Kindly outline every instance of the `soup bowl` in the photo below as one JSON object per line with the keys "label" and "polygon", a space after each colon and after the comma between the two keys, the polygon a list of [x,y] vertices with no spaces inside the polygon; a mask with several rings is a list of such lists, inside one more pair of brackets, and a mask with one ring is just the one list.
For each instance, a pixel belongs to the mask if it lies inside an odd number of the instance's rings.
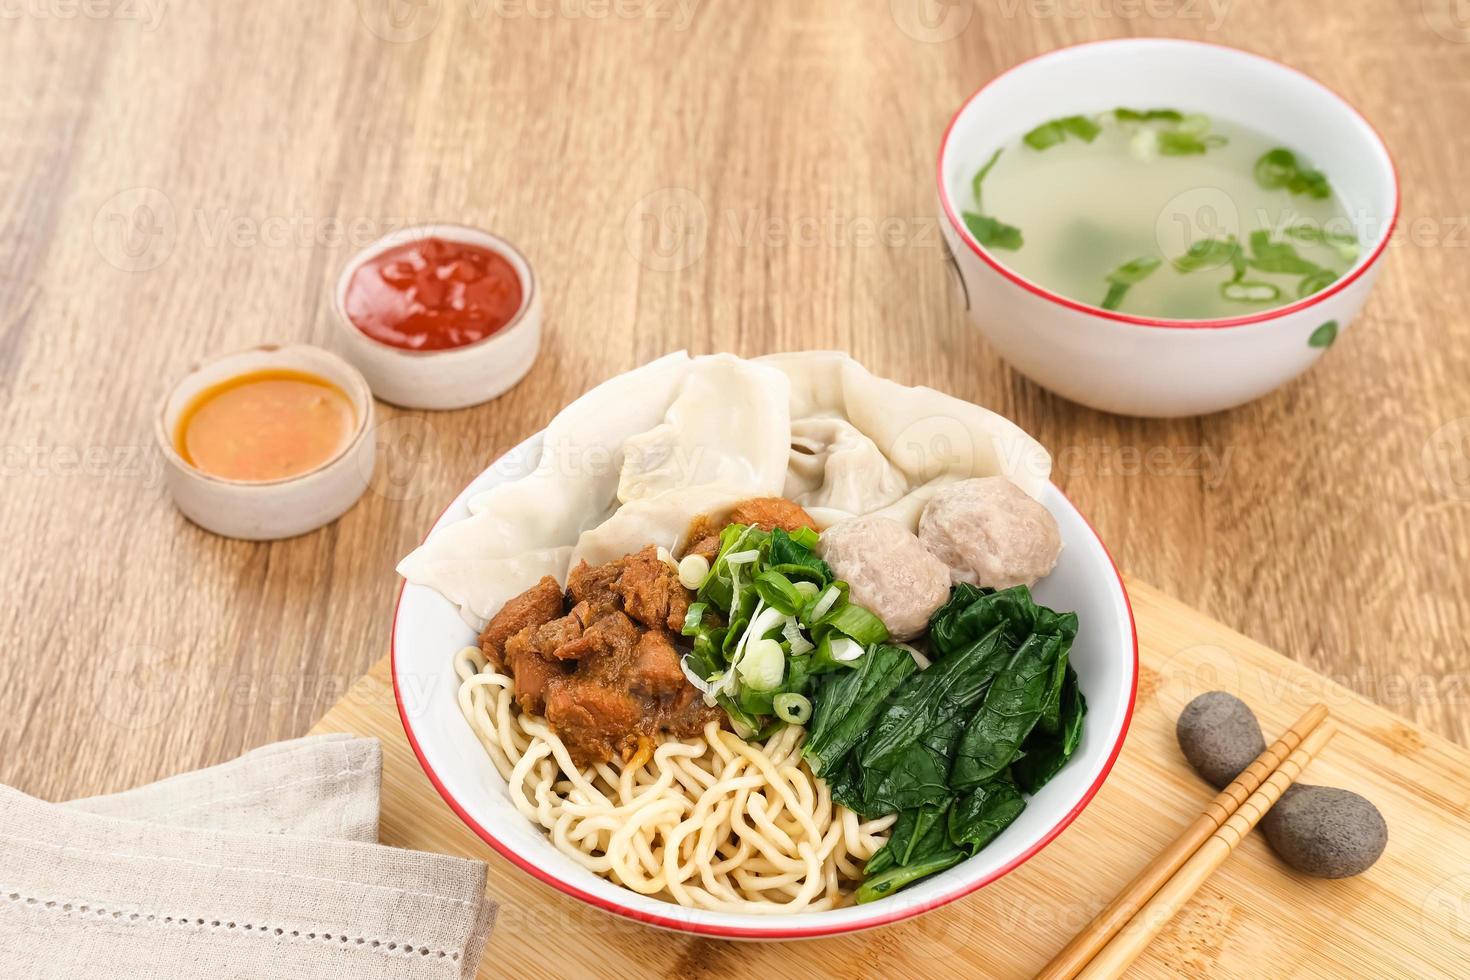
{"label": "soup bowl", "polygon": [[[1188,416],[1231,408],[1272,391],[1308,369],[1355,319],[1375,282],[1399,208],[1398,182],[1387,148],[1368,122],[1344,100],[1310,77],[1263,57],[1218,45],[1176,40],[1119,40],[1080,45],[1041,55],[997,76],[969,98],[952,119],[940,147],[937,172],[940,224],[970,317],[1001,356],[1033,381],[1083,405],[1121,414],[1160,417]],[[1223,319],[1171,320],[1105,310],[1065,296],[1016,272],[978,242],[961,220],[973,175],[991,154],[1045,120],[1067,115],[1100,113],[1122,106],[1146,109],[1164,105],[1244,124],[1324,167],[1358,234],[1360,249],[1354,265],[1324,290],[1276,308]]]}
{"label": "soup bowl", "polygon": [[[1138,671],[1136,634],[1125,586],[1104,545],[1082,515],[1058,489],[1048,483],[1042,500],[1058,521],[1064,546],[1058,566],[1034,591],[1039,603],[1078,612],[1080,629],[1070,653],[1088,709],[1079,750],[1055,777],[1033,796],[1020,816],[981,852],[946,871],[872,903],[832,910],[763,915],[690,909],[627,889],[592,873],[559,851],[540,827],[525,818],[511,802],[505,784],[456,704],[459,683],[451,662],[457,650],[476,641],[476,631],[463,621],[456,606],[431,588],[407,583],[401,590],[392,627],[392,673],[399,712],[408,739],[427,776],[453,811],[487,844],[521,870],[587,906],[653,926],[728,939],[779,940],[834,935],[897,922],[954,901],[998,879],[1038,853],[1080,814],[1104,783],[1122,747],[1133,708]],[[441,515],[429,536],[468,516],[470,498],[534,470],[542,447],[539,434],[503,457],[466,487]]]}

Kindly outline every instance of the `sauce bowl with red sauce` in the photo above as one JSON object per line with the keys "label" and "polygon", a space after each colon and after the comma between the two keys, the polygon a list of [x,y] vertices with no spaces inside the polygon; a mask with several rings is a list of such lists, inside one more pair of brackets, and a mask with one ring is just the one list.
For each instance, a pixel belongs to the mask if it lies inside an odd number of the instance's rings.
{"label": "sauce bowl with red sauce", "polygon": [[155,418],[155,436],[166,463],[165,481],[177,507],[188,519],[208,531],[234,538],[265,541],[307,533],[343,515],[362,495],[372,479],[376,448],[372,433],[374,410],[372,395],[362,374],[340,356],[308,344],[262,346],[224,355],[195,366],[164,399]]}
{"label": "sauce bowl with red sauce", "polygon": [[541,300],[531,265],[513,245],[493,234],[468,227],[442,224],[415,227],[394,232],[362,250],[346,264],[337,283],[333,300],[342,352],[362,372],[376,397],[400,407],[423,409],[456,409],[488,401],[512,387],[528,372],[539,351],[542,315]]}

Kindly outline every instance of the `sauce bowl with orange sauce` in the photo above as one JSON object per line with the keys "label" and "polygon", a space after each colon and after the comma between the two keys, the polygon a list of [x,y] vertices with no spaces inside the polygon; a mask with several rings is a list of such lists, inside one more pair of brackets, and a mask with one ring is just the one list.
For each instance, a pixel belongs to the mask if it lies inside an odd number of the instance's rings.
{"label": "sauce bowl with orange sauce", "polygon": [[542,316],[540,291],[528,260],[510,243],[485,231],[457,225],[441,224],[407,228],[383,237],[354,256],[343,269],[333,295],[339,349],[365,376],[375,396],[397,406],[421,409],[455,409],[481,403],[499,396],[525,377],[539,352]]}
{"label": "sauce bowl with orange sauce", "polygon": [[337,518],[355,503],[371,481],[376,447],[370,435],[374,413],[371,393],[363,375],[336,354],[308,345],[267,345],[215,358],[193,369],[165,398],[156,419],[155,433],[167,463],[166,482],[177,506],[191,521],[214,533],[241,539],[268,540],[304,534]]}

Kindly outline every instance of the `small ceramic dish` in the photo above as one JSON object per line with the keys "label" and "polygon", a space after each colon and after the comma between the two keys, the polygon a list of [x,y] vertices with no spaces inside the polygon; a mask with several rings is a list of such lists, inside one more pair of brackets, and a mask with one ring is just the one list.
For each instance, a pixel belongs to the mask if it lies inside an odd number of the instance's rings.
{"label": "small ceramic dish", "polygon": [[[155,419],[155,436],[166,463],[166,483],[177,507],[189,520],[211,532],[228,537],[253,540],[281,539],[309,532],[338,518],[360,498],[371,480],[375,458],[375,442],[371,435],[375,407],[366,381],[354,367],[335,354],[311,345],[265,345],[217,357],[193,368],[164,399]],[[213,476],[196,468],[179,455],[174,436],[185,413],[200,393],[240,375],[269,370],[289,370],[315,375],[337,386],[351,402],[356,426],[335,457],[300,475],[269,481],[244,481]]]}
{"label": "small ceramic dish", "polygon": [[[534,272],[525,256],[508,241],[479,229],[449,224],[414,226],[388,234],[357,253],[344,267],[334,289],[333,305],[340,351],[364,374],[375,396],[392,404],[407,408],[441,410],[463,408],[496,398],[519,382],[530,369],[539,352],[542,323],[542,300]],[[521,281],[522,299],[520,308],[504,327],[474,343],[449,349],[418,351],[391,346],[365,334],[346,315],[346,295],[352,276],[362,264],[391,249],[428,237],[474,245],[493,251],[508,261]]]}
{"label": "small ceramic dish", "polygon": [[[1385,145],[1367,121],[1342,98],[1304,74],[1263,57],[1222,46],[1191,41],[1129,39],[1086,44],[1051,52],[1023,63],[989,81],[958,110],[944,136],[937,163],[940,221],[972,319],[1001,355],[1030,379],[1072,400],[1099,409],[1128,415],[1178,417],[1227,409],[1266,394],[1304,372],[1357,315],[1374,283],[1400,207],[1397,176]],[[1162,103],[1231,120],[1249,120],[1253,128],[1315,160],[1332,162],[1330,180],[1361,233],[1360,257],[1336,282],[1319,292],[1277,308],[1225,319],[1169,320],[1109,311],[1070,299],[1016,273],[982,247],[959,219],[975,168],[996,149],[1046,119],[1072,113],[1102,112],[1120,106],[1154,106]]]}

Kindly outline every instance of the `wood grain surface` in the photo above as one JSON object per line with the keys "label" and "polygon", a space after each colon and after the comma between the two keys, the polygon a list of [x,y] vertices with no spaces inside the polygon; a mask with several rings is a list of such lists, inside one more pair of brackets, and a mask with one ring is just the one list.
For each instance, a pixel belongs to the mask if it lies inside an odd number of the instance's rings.
{"label": "wood grain surface", "polygon": [[1463,861],[1469,851],[1470,751],[1424,731],[1138,582],[1130,579],[1140,642],[1140,685],[1128,742],[1103,787],[1068,829],[1020,868],[966,898],[898,925],[849,936],[784,944],[734,943],[661,933],[596,910],[536,881],[488,849],[437,796],[402,733],[385,660],[364,677],[315,729],[378,736],[384,748],[381,838],[390,845],[479,857],[489,862],[488,892],[502,905],[479,972],[485,980],[507,976],[706,977],[1031,977],[1204,807],[1215,792],[1192,773],[1175,743],[1174,722],[1184,703],[1223,682],[1255,707],[1268,739],[1274,739],[1312,703],[1325,703],[1339,733],[1303,773],[1303,782],[1351,789],[1375,801],[1389,826],[1389,842],[1380,860],[1364,875],[1329,882],[1296,874],[1274,856],[1259,833],[1250,834],[1162,930],[1127,975],[1131,977],[1355,977],[1420,979],[1460,976],[1470,954],[1470,878]]}
{"label": "wood grain surface", "polygon": [[[306,730],[385,652],[396,563],[463,483],[594,382],[675,348],[753,354],[788,348],[846,348],[882,375],[938,387],[1014,417],[1056,454],[1056,480],[1096,524],[1125,570],[1438,733],[1470,743],[1466,636],[1470,634],[1470,332],[1462,310],[1470,278],[1470,28],[1447,1],[1081,0],[742,2],[738,0],[336,0],[332,1],[18,0],[0,5],[0,339],[0,780],[49,799],[102,792],[215,761]],[[966,322],[939,249],[932,171],[940,133],[957,104],[998,70],[1069,42],[1131,35],[1192,37],[1250,48],[1311,73],[1347,96],[1382,130],[1403,175],[1404,219],[1365,315],[1306,377],[1251,406],[1206,418],[1159,423],[1107,416],[1062,401],[1013,373]],[[542,357],[526,382],[493,404],[448,414],[382,411],[374,489],[336,525],[295,540],[260,545],[219,539],[188,524],[169,504],[150,425],[163,389],[199,358],[265,341],[330,342],[329,285],[355,248],[407,222],[458,221],[497,230],[531,255],[546,293],[548,334]]]}

